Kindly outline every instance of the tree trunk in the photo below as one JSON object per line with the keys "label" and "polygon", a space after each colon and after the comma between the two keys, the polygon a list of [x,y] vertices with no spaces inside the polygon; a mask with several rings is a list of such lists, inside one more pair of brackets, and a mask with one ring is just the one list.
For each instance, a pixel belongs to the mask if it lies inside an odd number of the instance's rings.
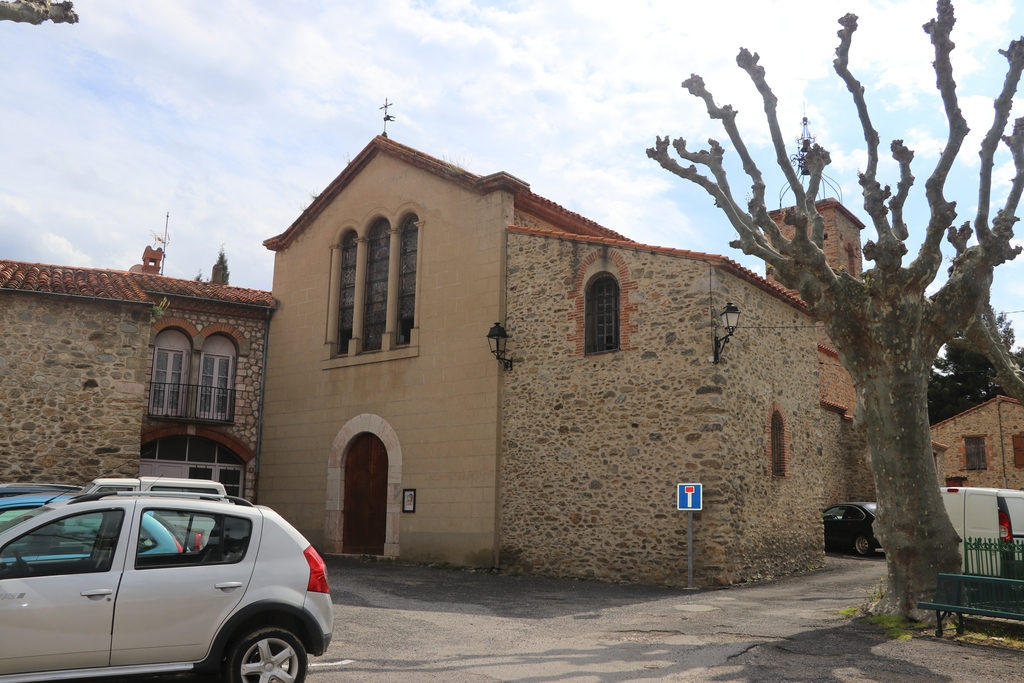
{"label": "tree trunk", "polygon": [[885,594],[875,611],[921,617],[928,615],[917,610],[917,601],[930,599],[934,593],[938,573],[960,573],[957,536],[947,515],[941,498],[931,442],[927,407],[928,359],[913,357],[893,362],[880,358],[854,377],[867,430],[868,446],[879,505],[873,531],[887,556],[888,580]]}

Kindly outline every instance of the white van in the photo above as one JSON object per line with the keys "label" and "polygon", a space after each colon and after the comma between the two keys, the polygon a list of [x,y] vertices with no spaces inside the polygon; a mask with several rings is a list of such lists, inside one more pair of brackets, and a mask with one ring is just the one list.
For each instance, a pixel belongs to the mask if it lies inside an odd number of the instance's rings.
{"label": "white van", "polygon": [[946,510],[960,539],[959,549],[963,559],[963,540],[968,538],[981,539],[1024,540],[1024,491],[1005,489],[962,487],[944,487],[940,490]]}
{"label": "white van", "polygon": [[101,478],[95,479],[83,488],[81,494],[102,493],[122,491],[155,491],[197,493],[224,496],[228,495],[222,483],[208,480],[144,476],[136,478]]}

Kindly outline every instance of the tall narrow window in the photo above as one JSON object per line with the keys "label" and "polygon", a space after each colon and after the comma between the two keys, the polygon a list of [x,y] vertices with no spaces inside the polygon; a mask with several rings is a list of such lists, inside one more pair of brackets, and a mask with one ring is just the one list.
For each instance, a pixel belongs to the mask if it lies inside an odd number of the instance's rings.
{"label": "tall narrow window", "polygon": [[418,229],[416,224],[417,216],[410,216],[404,223],[401,236],[401,253],[399,285],[397,345],[410,344],[412,330],[414,325],[416,282]]}
{"label": "tall narrow window", "polygon": [[234,383],[233,372],[235,348],[231,341],[220,335],[213,335],[204,342],[200,371],[199,404],[197,410],[197,418],[226,421],[233,419],[234,397]]}
{"label": "tall narrow window", "polygon": [[185,335],[175,330],[164,330],[158,334],[154,342],[154,353],[151,383],[149,415],[181,417],[186,409],[186,398],[188,391],[188,359],[191,349],[191,343]]}
{"label": "tall narrow window", "polygon": [[372,227],[369,236],[366,278],[366,291],[362,337],[363,341],[362,348],[368,351],[381,349],[383,334],[386,328],[390,238],[388,233],[390,226],[386,220],[381,220]]}
{"label": "tall narrow window", "polygon": [[985,449],[985,437],[964,437],[966,461],[966,469],[971,470],[983,470],[987,468]]}
{"label": "tall narrow window", "polygon": [[356,236],[354,232],[350,232],[344,238],[342,244],[342,257],[341,280],[338,343],[337,353],[342,355],[347,354],[349,342],[353,336],[353,329],[355,294],[357,253]]}
{"label": "tall narrow window", "polygon": [[586,340],[586,353],[594,353],[619,349],[619,288],[616,280],[610,276],[602,276],[593,282],[586,293],[585,310]]}
{"label": "tall narrow window", "polygon": [[772,475],[784,477],[787,475],[787,464],[785,454],[785,429],[783,420],[781,414],[777,411],[772,414],[770,431],[771,443],[771,455]]}

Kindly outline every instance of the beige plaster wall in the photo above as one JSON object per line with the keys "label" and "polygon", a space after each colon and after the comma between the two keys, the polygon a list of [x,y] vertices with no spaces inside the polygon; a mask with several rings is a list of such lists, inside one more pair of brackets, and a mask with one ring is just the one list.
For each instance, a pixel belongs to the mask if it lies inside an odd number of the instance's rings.
{"label": "beige plaster wall", "polygon": [[[743,317],[718,366],[710,363],[709,264],[662,254],[608,248],[587,243],[511,233],[508,248],[509,331],[521,362],[505,376],[501,516],[502,566],[548,575],[678,584],[686,583],[686,514],[676,511],[676,484],[695,480],[705,486],[704,511],[694,514],[695,580],[700,585],[733,583],[818,566],[824,561],[820,516],[834,473],[846,467],[842,417],[819,406],[817,335],[807,315],[749,283],[716,270],[711,275],[716,313],[729,300],[741,307]],[[621,278],[623,326],[630,331],[623,351],[584,356],[580,348],[574,313],[580,280],[589,281],[593,259],[603,260]],[[767,425],[774,405],[783,413],[789,438],[789,477],[769,476]]]}
{"label": "beige plaster wall", "polygon": [[0,295],[0,414],[0,481],[46,481],[79,485],[101,476],[138,476],[140,426],[144,412],[145,367],[151,310],[148,306],[3,291]]}
{"label": "beige plaster wall", "polygon": [[[333,553],[341,550],[340,530],[333,528],[325,535],[325,518],[329,501],[339,501],[337,475],[327,476],[333,447],[336,452],[336,466],[343,467],[346,444],[334,444],[342,429],[358,416],[369,424],[373,415],[401,451],[401,471],[389,474],[395,489],[417,489],[416,513],[396,516],[397,531],[389,525],[387,552],[407,559],[487,566],[495,562],[499,365],[490,354],[485,336],[494,321],[503,319],[503,282],[504,228],[512,219],[512,197],[502,192],[480,195],[382,154],[377,156],[291,246],[276,254],[273,293],[280,306],[271,320],[261,466],[260,500],[280,511],[315,543]],[[356,355],[358,364],[339,368],[324,360],[328,310],[330,249],[350,226],[363,233],[378,216],[387,216],[393,225],[411,210],[422,222],[420,230],[418,313],[411,349],[399,351],[412,357],[398,358],[386,351]]]}
{"label": "beige plaster wall", "polygon": [[[1013,435],[1024,434],[1024,408],[1014,399],[994,400],[934,425],[931,430],[933,440],[950,447],[944,452],[944,477],[967,477],[964,486],[1024,489],[1024,468],[1015,467],[1013,444]],[[965,437],[984,437],[986,446],[986,470],[966,470]]]}

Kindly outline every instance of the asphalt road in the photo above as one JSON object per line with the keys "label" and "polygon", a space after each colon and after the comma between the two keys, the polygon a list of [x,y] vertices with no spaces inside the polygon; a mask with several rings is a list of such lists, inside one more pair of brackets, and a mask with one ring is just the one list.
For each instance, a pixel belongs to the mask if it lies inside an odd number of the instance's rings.
{"label": "asphalt road", "polygon": [[612,683],[635,681],[740,682],[748,683],[877,681],[886,683],[1024,681],[1024,657],[1018,652],[964,645],[926,635],[909,641],[888,640],[878,628],[838,614],[838,610],[863,603],[885,573],[884,559],[829,554],[826,569],[763,584],[708,591],[691,591],[458,571],[329,557],[329,576],[336,609],[334,641],[326,655],[310,659],[310,683],[402,683],[407,682],[480,683],[509,682]]}

